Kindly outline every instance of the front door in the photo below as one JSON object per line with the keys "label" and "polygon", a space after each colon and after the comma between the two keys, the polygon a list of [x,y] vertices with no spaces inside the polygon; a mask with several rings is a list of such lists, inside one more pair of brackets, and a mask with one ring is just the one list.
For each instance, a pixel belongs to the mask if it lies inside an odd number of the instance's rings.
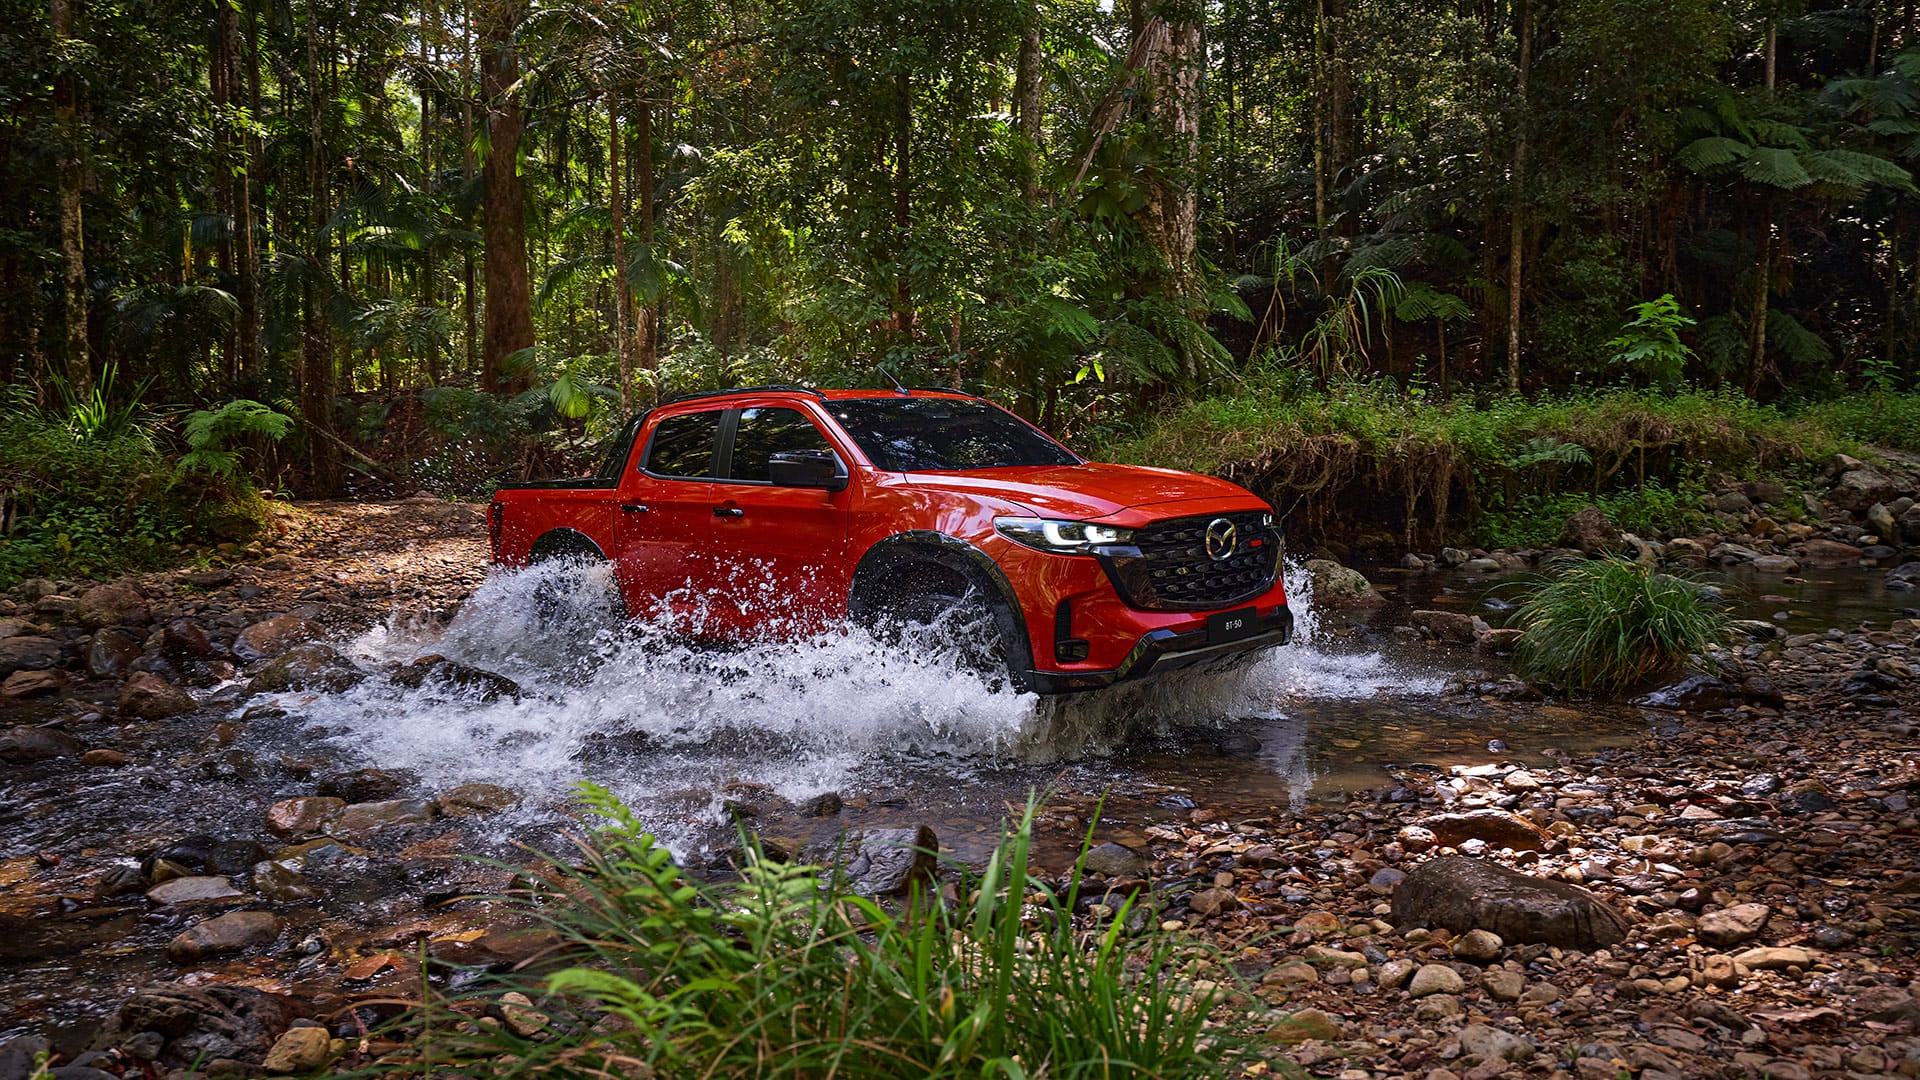
{"label": "front door", "polygon": [[794,407],[768,406],[739,409],[731,434],[728,472],[712,485],[711,551],[714,577],[722,582],[709,613],[719,632],[739,638],[784,637],[817,631],[845,615],[851,575],[845,565],[851,486],[839,491],[773,486],[768,463],[776,452],[834,452],[844,468],[849,456],[838,450],[809,415]]}
{"label": "front door", "polygon": [[715,584],[702,576],[709,565],[705,558],[713,516],[714,486],[724,408],[669,415],[656,423],[635,465],[636,474],[625,478],[619,488],[624,494],[618,511],[616,570],[630,613],[638,619],[666,621],[681,629],[696,628]]}

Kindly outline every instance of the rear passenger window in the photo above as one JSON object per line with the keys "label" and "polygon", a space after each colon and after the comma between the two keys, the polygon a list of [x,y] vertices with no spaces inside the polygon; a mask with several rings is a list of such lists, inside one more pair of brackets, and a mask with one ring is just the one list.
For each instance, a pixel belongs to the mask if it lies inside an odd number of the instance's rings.
{"label": "rear passenger window", "polygon": [[690,478],[707,478],[713,476],[714,456],[722,411],[715,410],[670,417],[660,422],[652,436],[644,466],[647,471],[657,475]]}
{"label": "rear passenger window", "polygon": [[831,446],[812,421],[799,411],[789,408],[749,408],[741,412],[733,441],[730,472],[731,479],[770,482],[769,461],[774,453],[798,451],[831,452]]}

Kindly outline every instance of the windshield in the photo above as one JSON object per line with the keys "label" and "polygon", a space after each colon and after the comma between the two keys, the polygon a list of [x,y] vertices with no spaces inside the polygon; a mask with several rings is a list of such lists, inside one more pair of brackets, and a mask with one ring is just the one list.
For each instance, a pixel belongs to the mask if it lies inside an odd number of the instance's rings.
{"label": "windshield", "polygon": [[864,398],[833,401],[830,408],[834,416],[878,468],[901,472],[966,470],[1002,467],[1081,464],[1080,459],[1036,429],[1007,412],[984,401],[948,398]]}

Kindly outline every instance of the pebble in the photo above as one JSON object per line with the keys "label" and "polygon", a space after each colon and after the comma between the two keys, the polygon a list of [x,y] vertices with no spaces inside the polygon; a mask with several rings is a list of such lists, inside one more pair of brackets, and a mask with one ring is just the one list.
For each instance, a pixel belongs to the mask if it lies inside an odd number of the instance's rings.
{"label": "pebble", "polygon": [[1408,983],[1408,992],[1414,999],[1436,994],[1457,994],[1465,988],[1464,979],[1451,967],[1441,964],[1427,964],[1415,971]]}

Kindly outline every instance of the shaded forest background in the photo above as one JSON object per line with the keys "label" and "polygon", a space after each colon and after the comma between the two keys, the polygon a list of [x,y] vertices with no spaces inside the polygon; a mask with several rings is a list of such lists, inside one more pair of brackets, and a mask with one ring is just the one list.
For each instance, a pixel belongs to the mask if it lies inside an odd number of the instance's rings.
{"label": "shaded forest background", "polygon": [[[760,381],[872,386],[882,364],[908,383],[954,385],[984,393],[1085,447],[1162,447],[1167,416],[1225,422],[1196,401],[1367,399],[1459,409],[1596,394],[1633,394],[1657,414],[1675,393],[1783,410],[1870,393],[1876,431],[1904,428],[1920,330],[1920,45],[1913,2],[1768,0],[1217,0],[657,0],[0,0],[0,379],[9,389],[9,451],[0,453],[16,519],[129,494],[79,495],[45,464],[91,433],[134,433],[159,460],[308,496],[379,487],[477,491],[496,478],[562,467],[624,413],[676,392]],[[1513,471],[1594,454],[1535,423],[1487,459]],[[197,505],[204,496],[177,473],[153,482]]]}

